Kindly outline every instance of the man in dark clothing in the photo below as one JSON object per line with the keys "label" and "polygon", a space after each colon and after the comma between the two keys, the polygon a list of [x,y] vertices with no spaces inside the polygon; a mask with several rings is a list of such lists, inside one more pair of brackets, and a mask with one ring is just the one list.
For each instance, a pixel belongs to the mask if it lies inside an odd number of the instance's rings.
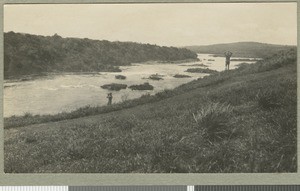
{"label": "man in dark clothing", "polygon": [[112,97],[113,99],[112,93],[108,93],[107,97],[108,99],[108,105],[111,105],[112,103]]}
{"label": "man in dark clothing", "polygon": [[224,54],[226,58],[225,65],[225,70],[229,70],[230,61],[230,57],[231,57],[233,53],[229,51],[225,52]]}

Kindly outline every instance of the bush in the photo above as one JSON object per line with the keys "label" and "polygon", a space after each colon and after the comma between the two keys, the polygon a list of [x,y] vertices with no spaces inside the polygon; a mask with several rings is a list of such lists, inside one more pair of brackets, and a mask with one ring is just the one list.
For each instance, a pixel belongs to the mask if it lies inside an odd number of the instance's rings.
{"label": "bush", "polygon": [[209,103],[208,105],[203,108],[195,114],[193,114],[194,119],[199,129],[203,130],[203,136],[207,138],[211,141],[219,140],[230,134],[230,130],[228,129],[228,125],[227,125],[231,116],[233,109],[230,105],[217,103]]}
{"label": "bush", "polygon": [[260,107],[267,110],[276,108],[280,107],[279,97],[278,93],[280,93],[275,91],[276,90],[262,90],[264,91],[259,91],[257,95],[256,96],[256,100],[259,106]]}

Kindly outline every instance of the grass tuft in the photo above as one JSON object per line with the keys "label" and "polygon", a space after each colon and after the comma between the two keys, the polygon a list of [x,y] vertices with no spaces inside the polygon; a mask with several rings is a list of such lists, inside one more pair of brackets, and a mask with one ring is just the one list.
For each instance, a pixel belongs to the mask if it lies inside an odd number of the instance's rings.
{"label": "grass tuft", "polygon": [[229,128],[228,127],[228,123],[232,114],[233,109],[230,105],[226,104],[216,103],[209,103],[208,105],[204,106],[201,110],[194,114],[193,115],[193,116],[198,128],[204,131],[204,136],[208,138],[211,141],[219,140],[230,134]]}
{"label": "grass tuft", "polygon": [[277,108],[281,106],[279,99],[279,95],[277,94],[276,90],[270,90],[269,89],[265,90],[259,91],[257,95],[256,94],[256,99],[259,106],[260,107],[263,109],[269,110],[272,109]]}

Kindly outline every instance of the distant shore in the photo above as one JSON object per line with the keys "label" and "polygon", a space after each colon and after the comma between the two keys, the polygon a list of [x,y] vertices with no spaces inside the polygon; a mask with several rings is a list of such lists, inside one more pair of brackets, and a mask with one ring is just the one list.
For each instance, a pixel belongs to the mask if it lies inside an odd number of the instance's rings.
{"label": "distant shore", "polygon": [[197,59],[188,59],[173,61],[160,61],[156,60],[148,61],[137,63],[132,63],[132,65],[139,64],[178,64],[187,63],[199,61],[199,58],[195,58]]}
{"label": "distant shore", "polygon": [[[4,82],[15,82],[26,81],[30,81],[41,78],[50,77],[56,75],[101,75],[101,72],[116,72],[114,73],[122,72],[122,70],[118,67],[116,67],[116,70],[109,70],[85,72],[81,71],[77,72],[60,72],[56,71],[50,72],[43,72],[38,74],[18,75],[13,75],[6,78],[4,75]],[[137,64],[176,64],[187,63],[192,62],[199,61],[198,57],[197,59],[189,59],[174,61],[149,61],[138,63],[132,63],[127,66],[131,66]]]}

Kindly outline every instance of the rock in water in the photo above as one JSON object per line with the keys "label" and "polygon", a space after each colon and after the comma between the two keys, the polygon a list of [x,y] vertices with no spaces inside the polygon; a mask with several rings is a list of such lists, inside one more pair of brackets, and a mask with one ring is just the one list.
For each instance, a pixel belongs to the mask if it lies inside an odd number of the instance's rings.
{"label": "rock in water", "polygon": [[112,83],[110,84],[106,84],[101,86],[101,88],[110,90],[115,91],[120,91],[122,89],[126,89],[127,87],[127,85],[126,84],[122,84]]}
{"label": "rock in water", "polygon": [[130,89],[135,90],[152,90],[155,88],[153,86],[146,82],[146,83],[138,85],[135,85],[129,86]]}

